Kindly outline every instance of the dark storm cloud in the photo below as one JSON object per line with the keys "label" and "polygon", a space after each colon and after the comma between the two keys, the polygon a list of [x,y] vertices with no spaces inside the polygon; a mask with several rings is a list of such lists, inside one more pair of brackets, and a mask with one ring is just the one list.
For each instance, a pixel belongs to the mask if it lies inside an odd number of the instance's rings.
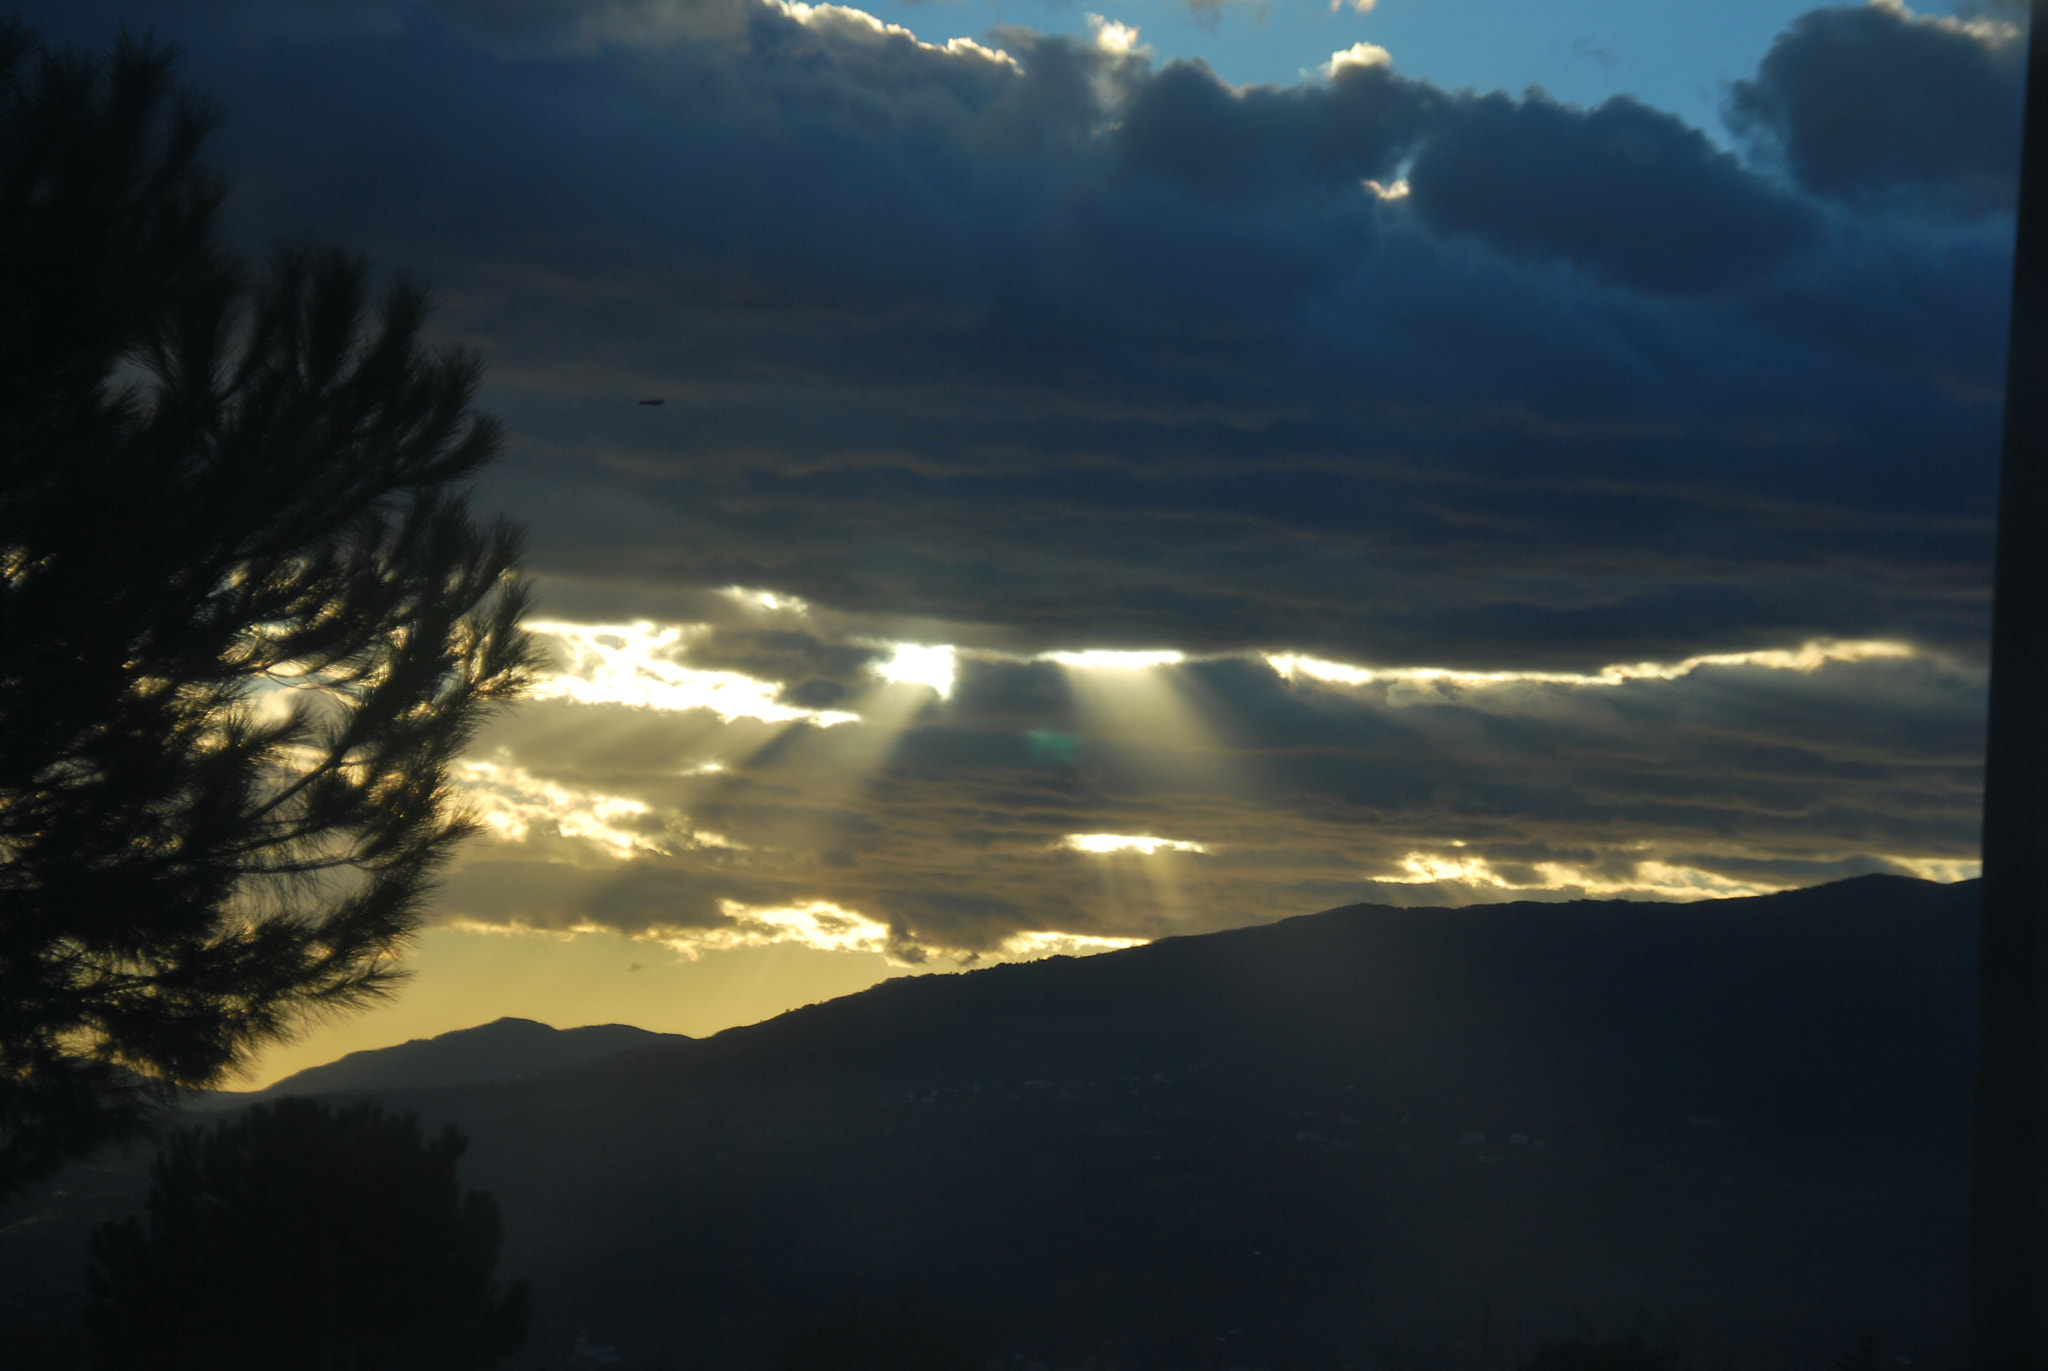
{"label": "dark storm cloud", "polygon": [[1895,0],[1877,0],[1861,6],[1815,10],[1799,19],[1764,56],[1755,79],[1735,83],[1728,98],[1731,121],[1781,154],[1797,183],[1817,195],[1872,207],[1918,202],[1970,213],[2009,209],[2014,201],[2024,74],[2021,27],[1997,18],[1958,20],[1913,15]]}
{"label": "dark storm cloud", "polygon": [[1564,106],[1533,92],[1519,100],[1496,94],[1460,101],[1446,127],[1425,142],[1409,175],[1416,210],[1440,232],[1469,233],[1512,255],[1571,261],[1608,279],[1648,292],[1702,293],[1756,278],[1820,236],[1819,215],[1767,186],[1677,118],[1620,95],[1589,111]]}
{"label": "dark storm cloud", "polygon": [[[1448,93],[1365,59],[1289,87],[1229,88],[1204,67],[1018,30],[936,47],[852,13],[736,0],[329,4],[67,7],[68,32],[104,31],[115,13],[185,38],[191,70],[231,111],[219,141],[244,236],[310,229],[428,272],[442,290],[442,328],[485,353],[493,405],[518,437],[495,491],[529,522],[552,613],[696,619],[676,603],[705,587],[744,584],[990,646],[1300,647],[1371,660],[1564,665],[1839,635],[1899,635],[1973,651],[1981,644],[2006,254],[1994,226],[1915,227],[1824,212],[1733,161],[1675,119],[1622,98],[1588,111],[1543,98]],[[1885,12],[1861,20],[1891,35],[1986,43]],[[1787,36],[1790,51],[1840,27],[1830,11]],[[844,680],[829,670],[793,687],[819,702]]]}
{"label": "dark storm cloud", "polygon": [[857,682],[861,682],[877,661],[889,655],[885,649],[867,645],[825,642],[812,633],[786,629],[741,629],[716,632],[692,641],[680,655],[680,660],[698,668],[732,671],[755,678],[784,682],[783,698],[804,708],[823,709],[838,703]]}
{"label": "dark storm cloud", "polygon": [[1391,177],[1402,157],[1441,114],[1445,97],[1428,85],[1404,80],[1382,63],[1339,65],[1326,85],[1231,90],[1202,63],[1172,62],[1138,86],[1114,134],[1117,154],[1123,169],[1143,177],[1155,177],[1199,199],[1231,204],[1293,192],[1339,188],[1355,193],[1361,180]]}
{"label": "dark storm cloud", "polygon": [[[120,18],[186,42],[188,70],[229,112],[216,144],[243,240],[310,231],[431,277],[444,336],[478,350],[512,441],[484,496],[527,521],[545,615],[627,643],[643,618],[671,633],[611,695],[539,700],[498,724],[465,777],[492,829],[450,876],[446,917],[563,930],[595,926],[699,949],[789,938],[919,956],[994,954],[1035,933],[1139,939],[1354,901],[1729,893],[1855,870],[1955,870],[1974,850],[1988,550],[2010,228],[1997,156],[2014,111],[1943,103],[2003,39],[1878,8],[1810,16],[1736,98],[1757,137],[1782,140],[1794,185],[1647,106],[1442,91],[1360,51],[1291,87],[1232,88],[1197,63],[1159,66],[1107,28],[1098,44],[1014,30],[936,46],[847,10],[739,0],[466,0],[183,5],[80,0],[30,7],[60,37],[99,42]],[[1288,649],[1355,665],[1575,671],[1825,639],[1901,638],[1928,651],[1800,669],[1708,663],[1669,681],[1460,683],[1416,673],[1351,686],[1280,674],[1258,653]],[[1840,75],[1862,33],[1901,103],[1973,148],[1949,177],[1885,118],[1857,133],[1869,93]],[[1077,648],[1179,649],[1203,659],[1121,679],[1036,658]],[[962,645],[951,696],[887,679],[896,643]],[[687,673],[733,673],[752,704],[689,703]],[[1185,845],[1088,851],[1089,834]],[[1902,215],[1893,192],[1972,213]]]}

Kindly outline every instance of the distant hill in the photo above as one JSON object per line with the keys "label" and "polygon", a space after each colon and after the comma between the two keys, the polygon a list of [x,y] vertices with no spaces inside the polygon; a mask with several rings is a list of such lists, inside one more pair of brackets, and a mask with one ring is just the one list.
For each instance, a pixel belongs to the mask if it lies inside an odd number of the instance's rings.
{"label": "distant hill", "polygon": [[663,1042],[686,1043],[692,1040],[682,1035],[663,1034],[617,1023],[559,1030],[536,1021],[507,1016],[483,1025],[385,1048],[352,1052],[333,1062],[293,1074],[256,1093],[260,1097],[430,1089],[508,1080],[589,1063],[635,1048]]}
{"label": "distant hill", "polygon": [[[1483,1328],[1500,1369],[1591,1319],[1604,1332],[1675,1323],[1759,1371],[1822,1365],[1867,1329],[1917,1366],[1957,1362],[1963,1304],[1976,888],[1871,876],[1783,895],[1682,905],[1590,902],[1413,909],[1362,906],[1107,954],[900,980],[696,1042],[661,1041],[527,1080],[410,1092],[394,1102],[469,1133],[465,1181],[496,1193],[506,1218],[506,1268],[536,1280],[535,1365],[564,1355],[579,1329],[620,1347],[634,1366],[765,1367],[790,1329],[822,1314],[902,1300],[984,1321],[1001,1352],[1057,1367],[1476,1367]],[[140,1195],[134,1167],[72,1174],[69,1192],[0,1234],[0,1270],[62,1271],[61,1237]]]}

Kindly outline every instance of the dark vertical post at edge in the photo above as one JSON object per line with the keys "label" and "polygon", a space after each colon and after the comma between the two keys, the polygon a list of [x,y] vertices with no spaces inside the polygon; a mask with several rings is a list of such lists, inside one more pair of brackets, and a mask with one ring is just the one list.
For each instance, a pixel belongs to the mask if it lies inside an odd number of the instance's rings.
{"label": "dark vertical post at edge", "polygon": [[1970,1207],[1970,1366],[1977,1371],[2048,1371],[2048,0],[2032,0],[1999,503],[1983,836],[1975,1108]]}

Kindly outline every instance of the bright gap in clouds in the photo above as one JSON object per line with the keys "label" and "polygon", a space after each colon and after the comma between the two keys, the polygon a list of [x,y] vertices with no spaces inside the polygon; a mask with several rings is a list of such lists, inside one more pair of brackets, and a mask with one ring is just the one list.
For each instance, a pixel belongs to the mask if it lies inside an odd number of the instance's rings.
{"label": "bright gap in clouds", "polygon": [[[457,777],[465,798],[487,833],[507,843],[526,843],[541,833],[589,844],[596,852],[617,861],[672,854],[677,847],[744,849],[719,834],[703,830],[679,830],[669,823],[651,821],[652,807],[643,800],[572,787],[538,776],[506,759],[470,759],[460,762]],[[697,774],[715,774],[724,768],[715,765],[691,769]]]}
{"label": "bright gap in clouds", "polygon": [[1540,893],[1561,890],[1581,891],[1586,896],[1679,901],[1750,896],[1771,893],[1783,887],[1730,880],[1701,870],[1653,860],[1636,863],[1627,881],[1615,880],[1567,863],[1538,862],[1531,869],[1543,879],[1533,882],[1518,882],[1502,874],[1484,857],[1416,851],[1401,859],[1406,877],[1383,878],[1387,884],[1460,885],[1480,891]]}
{"label": "bright gap in clouds", "polygon": [[[898,966],[924,964],[903,962],[894,955],[888,926],[858,911],[822,899],[783,907],[748,906],[728,899],[719,905],[729,924],[718,928],[656,928],[635,940],[663,945],[687,961],[695,961],[706,953],[793,945],[817,951],[887,955]],[[1053,930],[1032,930],[1008,935],[993,954],[953,955],[959,963],[1032,960],[1055,955],[1083,955],[1144,945],[1148,939],[1076,934]]]}
{"label": "bright gap in clouds", "polygon": [[[1537,862],[1530,868],[1542,878],[1533,882],[1514,880],[1485,858],[1416,850],[1401,858],[1405,876],[1380,878],[1387,885],[1460,885],[1476,891],[1524,894],[1570,891],[1591,897],[1680,902],[1745,897],[1774,893],[1789,888],[1784,884],[1736,880],[1696,868],[1658,860],[1636,861],[1626,879],[1618,879],[1581,866],[1560,862]],[[1889,856],[1885,861],[1919,879],[1947,883],[1977,879],[1981,874],[1981,862]]]}
{"label": "bright gap in clouds", "polygon": [[555,648],[554,669],[541,672],[532,691],[533,699],[565,699],[584,704],[607,704],[674,711],[708,710],[725,722],[747,717],[769,723],[805,722],[822,728],[854,722],[859,716],[846,712],[795,707],[778,702],[779,685],[734,672],[696,669],[681,665],[676,656],[706,629],[699,625],[660,626],[643,620],[624,624],[583,624],[534,620],[525,625]]}
{"label": "bright gap in clouds", "polygon": [[1519,685],[1616,686],[1638,680],[1676,680],[1705,667],[1742,667],[1810,672],[1834,662],[1850,663],[1885,658],[1908,658],[1917,654],[1912,646],[1900,642],[1813,640],[1795,650],[1769,649],[1739,653],[1703,654],[1668,663],[1609,664],[1592,673],[1528,671],[1483,671],[1429,667],[1370,667],[1334,662],[1291,653],[1263,653],[1264,660],[1283,676],[1304,677],[1337,684],[1358,685],[1386,682],[1432,682],[1476,688]]}
{"label": "bright gap in clouds", "polygon": [[772,613],[788,613],[799,617],[808,615],[811,606],[801,597],[781,594],[775,592],[738,586],[732,586],[722,589],[721,594],[747,607]]}
{"label": "bright gap in clouds", "polygon": [[1109,937],[1035,931],[1015,934],[1004,942],[1004,957],[1013,960],[1026,961],[1055,956],[1079,956],[1146,945],[1146,939]]}
{"label": "bright gap in clouds", "polygon": [[1129,651],[1090,649],[1090,650],[1044,653],[1040,659],[1054,662],[1067,667],[1085,670],[1139,671],[1161,666],[1178,664],[1188,660],[1185,653],[1171,650]]}
{"label": "bright gap in clouds", "polygon": [[1199,842],[1103,833],[1066,835],[1057,846],[1088,853],[1103,854],[1122,852],[1134,852],[1149,856],[1161,851],[1205,853],[1209,850],[1207,846]]}
{"label": "bright gap in clouds", "polygon": [[729,899],[720,902],[721,911],[731,923],[724,927],[709,929],[662,929],[649,934],[645,940],[660,943],[686,959],[695,960],[705,952],[793,944],[833,952],[886,953],[890,930],[884,925],[856,911],[821,900],[785,907],[750,907]]}
{"label": "bright gap in clouds", "polygon": [[1084,734],[1105,739],[1132,756],[1143,755],[1160,774],[1173,773],[1182,789],[1233,788],[1242,782],[1225,774],[1229,768],[1217,746],[1215,734],[1187,689],[1189,683],[1183,672],[1167,669],[1188,664],[1188,654],[1170,650],[1126,651],[1096,650],[1044,653],[1038,659],[1065,667],[1067,684]]}
{"label": "bright gap in clouds", "polygon": [[648,815],[651,807],[641,800],[577,790],[535,776],[510,762],[470,759],[461,763],[457,778],[471,807],[487,831],[508,842],[525,842],[538,827],[551,829],[562,837],[586,841],[613,859],[624,860],[644,852],[657,853],[663,849],[627,825]]}
{"label": "bright gap in clouds", "polygon": [[948,645],[928,646],[897,644],[891,658],[876,669],[885,679],[897,683],[928,685],[943,698],[950,695],[955,677],[955,649]]}

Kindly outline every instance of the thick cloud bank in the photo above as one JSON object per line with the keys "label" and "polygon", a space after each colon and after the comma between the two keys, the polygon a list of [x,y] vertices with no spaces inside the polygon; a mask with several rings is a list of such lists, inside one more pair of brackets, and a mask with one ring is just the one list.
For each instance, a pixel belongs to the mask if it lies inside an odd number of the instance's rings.
{"label": "thick cloud bank", "polygon": [[2010,209],[2014,202],[2024,75],[2023,37],[2019,25],[1999,18],[1953,19],[1912,15],[1899,0],[1877,0],[1859,7],[1814,10],[1797,22],[1763,58],[1756,79],[1736,83],[1729,107],[1736,126],[1777,145],[1797,183],[1814,194],[1868,207],[1915,201],[1963,213]]}
{"label": "thick cloud bank", "polygon": [[1529,259],[1572,262],[1599,276],[1650,294],[1712,292],[1764,276],[1819,237],[1818,215],[1744,170],[1731,154],[1717,151],[1703,133],[1621,95],[1590,111],[1559,105],[1534,92],[1519,101],[1500,94],[1466,99],[1422,149],[1410,177],[1415,208],[1438,231],[1472,233],[1505,253]]}
{"label": "thick cloud bank", "polygon": [[[1570,665],[1837,636],[1893,636],[1980,649],[2010,221],[1859,218],[1827,195],[1927,191],[1931,164],[1858,112],[1911,87],[1911,119],[1970,172],[1969,205],[2008,197],[2012,121],[1998,84],[1942,76],[1956,62],[2006,70],[2009,28],[1917,19],[1889,6],[1816,12],[1784,38],[1734,102],[1802,168],[1789,188],[1665,114],[1620,96],[1596,108],[1436,89],[1361,46],[1294,86],[1231,89],[1198,63],[1156,62],[1107,21],[1093,44],[1013,30],[934,45],[847,9],[737,0],[116,7],[185,39],[190,69],[232,112],[219,141],[246,236],[311,230],[427,271],[442,289],[444,328],[483,350],[520,459],[502,480],[565,614],[687,618],[678,591],[729,584],[773,587],[847,610],[936,621],[993,646],[1295,647],[1374,659]],[[1878,87],[1811,75],[1856,64],[1844,48],[1881,50]],[[66,32],[100,32],[114,11],[65,9]],[[1854,148],[1812,132],[1845,124],[1876,130]]]}
{"label": "thick cloud bank", "polygon": [[[1037,954],[1238,924],[1361,900],[1408,904],[1622,895],[1673,899],[1751,893],[1873,871],[1951,878],[1970,873],[1978,804],[1982,677],[1958,664],[1893,643],[1815,643],[1796,650],[1617,665],[1592,673],[1463,673],[1280,656],[1068,653],[1052,658],[879,645],[856,624],[797,603],[735,594],[715,621],[688,626],[544,624],[564,673],[488,739],[471,769],[472,790],[493,833],[468,854],[447,891],[449,916],[483,926],[610,929],[692,954],[777,941],[890,953],[905,963]],[[805,708],[733,683],[774,679],[772,660],[791,687],[832,680],[831,708]]]}
{"label": "thick cloud bank", "polygon": [[[1200,63],[1155,59],[1127,26],[1101,19],[1091,42],[1014,29],[936,42],[844,7],[765,0],[44,1],[29,8],[54,37],[98,43],[121,21],[174,38],[229,116],[215,144],[244,241],[311,232],[424,272],[438,285],[444,335],[479,351],[514,443],[488,494],[526,520],[562,675],[479,755],[471,780],[498,829],[450,885],[454,917],[616,928],[697,950],[775,940],[971,955],[1236,922],[1365,898],[1477,898],[1517,891],[1714,894],[1872,869],[1960,872],[1974,845],[1977,734],[2017,123],[2017,32],[2006,21],[1921,18],[1891,1],[1813,11],[1728,96],[1744,154],[1625,94],[1595,106],[1437,87],[1362,42],[1291,85],[1233,88]],[[1885,654],[1798,656],[1812,643],[1888,643]]]}

